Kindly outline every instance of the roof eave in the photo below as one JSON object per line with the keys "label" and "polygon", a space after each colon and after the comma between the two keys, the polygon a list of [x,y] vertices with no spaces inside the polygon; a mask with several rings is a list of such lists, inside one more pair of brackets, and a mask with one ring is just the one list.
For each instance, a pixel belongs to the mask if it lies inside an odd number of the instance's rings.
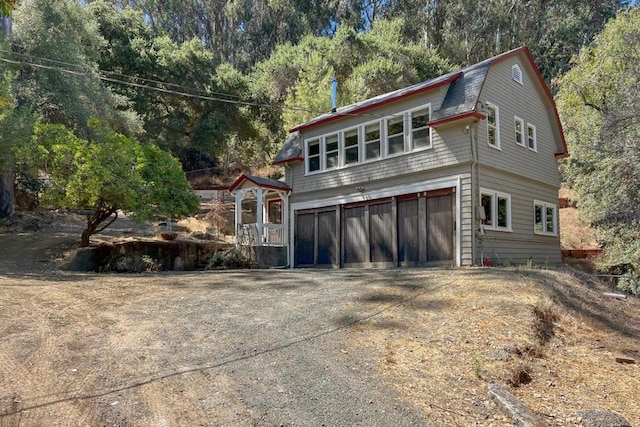
{"label": "roof eave", "polygon": [[307,122],[307,123],[296,126],[289,131],[291,133],[306,130],[315,127],[346,117],[364,112],[388,104],[413,96],[417,94],[432,90],[445,85],[449,84],[464,74],[460,71],[451,75],[450,77],[418,89],[387,98],[382,99],[378,102],[372,103],[346,112],[340,113],[339,112],[316,121]]}
{"label": "roof eave", "polygon": [[275,166],[280,166],[284,165],[297,161],[304,161],[304,158],[299,156],[298,156],[291,158],[272,162],[272,165]]}
{"label": "roof eave", "polygon": [[436,128],[445,124],[448,124],[457,121],[466,120],[464,119],[481,120],[487,117],[485,115],[476,111],[472,111],[464,113],[453,116],[447,117],[437,120],[430,122],[429,126]]}

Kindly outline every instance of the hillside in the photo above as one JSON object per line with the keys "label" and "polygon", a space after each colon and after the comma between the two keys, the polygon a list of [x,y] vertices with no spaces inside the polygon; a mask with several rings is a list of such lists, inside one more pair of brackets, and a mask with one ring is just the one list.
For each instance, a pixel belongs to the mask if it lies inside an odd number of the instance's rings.
{"label": "hillside", "polygon": [[[322,394],[305,401],[304,387],[295,394],[262,392],[254,397],[242,365],[223,362],[261,349],[260,358],[273,354],[276,370],[274,380],[282,384],[296,377],[303,384],[327,381],[333,371],[347,381],[382,382],[391,395],[438,425],[510,425],[486,394],[487,383],[502,383],[550,425],[580,425],[576,412],[587,409],[609,409],[639,426],[640,299],[611,299],[601,295],[605,288],[588,275],[570,270],[474,268],[450,270],[435,269],[250,271],[113,275],[60,273],[52,260],[73,244],[78,232],[52,221],[40,227],[23,227],[15,231],[0,226],[3,253],[0,259],[0,323],[2,327],[0,425],[44,425],[54,413],[61,424],[145,425],[162,419],[170,425],[187,421],[192,425],[268,424],[264,418],[252,418],[262,410],[278,414],[277,405],[343,405]],[[243,313],[219,317],[237,299]],[[306,372],[307,360],[323,360],[323,368]],[[617,354],[635,360],[637,364],[622,364],[615,361]],[[209,413],[203,405],[215,395],[219,400]],[[230,318],[239,324],[222,340]],[[254,336],[242,338],[243,328],[258,328]],[[293,360],[278,355],[291,347]],[[324,348],[310,337],[323,337]],[[190,374],[175,374],[187,366]],[[283,402],[288,396],[298,396],[295,401]],[[289,376],[280,377],[285,365]]]}

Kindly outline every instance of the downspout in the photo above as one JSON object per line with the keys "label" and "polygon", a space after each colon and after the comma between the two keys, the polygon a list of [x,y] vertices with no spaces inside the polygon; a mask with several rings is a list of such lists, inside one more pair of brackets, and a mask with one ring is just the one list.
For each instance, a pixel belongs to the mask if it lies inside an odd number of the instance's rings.
{"label": "downspout", "polygon": [[[471,264],[475,265],[477,247],[477,224],[479,220],[479,211],[478,213],[480,199],[479,190],[479,169],[478,138],[478,125],[476,124],[468,125],[466,129],[469,133],[471,150],[471,183],[472,190],[471,194],[472,212],[472,237],[471,241],[472,245],[471,250]],[[483,265],[481,261],[479,265]]]}
{"label": "downspout", "polygon": [[[292,247],[294,235],[294,231],[292,227],[293,223],[293,213],[291,207],[290,197],[293,191],[293,175],[291,166],[287,163],[284,164],[285,170],[285,177],[288,175],[290,177],[290,181],[291,182],[287,183],[291,191],[288,195],[289,200],[287,204],[287,224],[285,225],[287,229],[287,265],[285,268],[293,269],[292,254]],[[285,179],[285,183],[287,180]]]}

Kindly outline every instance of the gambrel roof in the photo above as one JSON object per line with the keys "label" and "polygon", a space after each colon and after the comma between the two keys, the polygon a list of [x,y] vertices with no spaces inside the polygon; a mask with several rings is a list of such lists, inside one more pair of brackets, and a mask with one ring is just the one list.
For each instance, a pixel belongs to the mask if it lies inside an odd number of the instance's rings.
{"label": "gambrel roof", "polygon": [[368,110],[444,86],[448,85],[447,92],[439,109],[433,109],[430,125],[436,127],[441,124],[467,118],[483,119],[485,115],[479,110],[479,98],[490,67],[494,64],[516,55],[523,54],[537,78],[538,84],[542,96],[553,111],[558,128],[558,133],[562,146],[555,156],[562,157],[567,155],[566,143],[552,94],[543,79],[528,48],[521,47],[488,59],[457,71],[452,72],[434,79],[374,97],[361,102],[342,107],[335,112],[324,114],[305,123],[299,125],[290,130],[291,134],[276,157],[273,164],[282,164],[303,160],[303,143],[300,132],[318,126],[346,117],[363,113]]}

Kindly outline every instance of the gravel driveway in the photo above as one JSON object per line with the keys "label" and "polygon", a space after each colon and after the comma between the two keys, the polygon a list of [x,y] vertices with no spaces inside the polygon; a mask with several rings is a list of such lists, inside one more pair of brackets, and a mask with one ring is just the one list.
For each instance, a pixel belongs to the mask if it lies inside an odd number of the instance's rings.
{"label": "gravel driveway", "polygon": [[366,271],[265,271],[127,275],[56,274],[52,277],[0,275],[0,321],[3,343],[0,353],[0,425],[237,425],[368,426],[429,425],[417,408],[402,400],[402,392],[381,377],[381,355],[366,351],[359,341],[362,326],[390,329],[397,326],[378,315],[429,290],[428,277],[437,278],[437,271],[416,274],[406,270]]}

